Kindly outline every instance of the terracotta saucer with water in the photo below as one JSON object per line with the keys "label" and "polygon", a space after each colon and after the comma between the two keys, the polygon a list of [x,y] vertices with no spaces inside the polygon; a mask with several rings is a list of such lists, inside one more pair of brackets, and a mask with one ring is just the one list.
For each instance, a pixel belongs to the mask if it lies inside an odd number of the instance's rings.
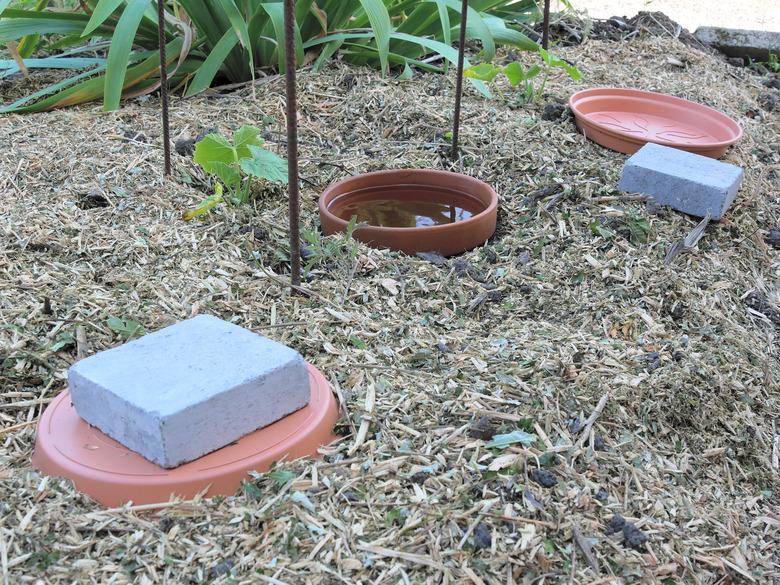
{"label": "terracotta saucer with water", "polygon": [[[370,246],[402,251],[411,254],[419,252],[435,252],[447,256],[461,253],[483,244],[496,230],[498,196],[490,186],[474,177],[452,172],[430,169],[400,169],[373,172],[349,177],[328,187],[319,197],[319,210],[322,229],[326,235],[345,231],[353,209],[357,210],[357,218],[362,224],[353,233],[354,237]],[[377,202],[391,203],[390,209],[385,210],[387,218],[394,221],[383,224],[362,223],[359,209]],[[420,221],[430,223],[423,226]]]}

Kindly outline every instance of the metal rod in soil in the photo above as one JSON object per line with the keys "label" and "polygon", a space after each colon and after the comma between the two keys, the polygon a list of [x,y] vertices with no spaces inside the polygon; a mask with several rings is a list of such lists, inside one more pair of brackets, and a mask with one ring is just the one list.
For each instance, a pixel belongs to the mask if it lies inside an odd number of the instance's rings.
{"label": "metal rod in soil", "polygon": [[549,39],[550,1],[551,0],[545,0],[544,4],[543,15],[542,45],[542,47],[546,50],[548,49]]}
{"label": "metal rod in soil", "polygon": [[458,53],[454,117],[453,122],[452,141],[451,158],[455,159],[458,154],[458,140],[461,109],[461,102],[463,86],[463,74],[465,54],[465,48],[468,6],[468,0],[462,0],[461,7],[461,18],[459,42]]}
{"label": "metal rod in soil", "polygon": [[301,285],[299,218],[298,146],[297,129],[296,61],[296,56],[294,43],[295,35],[295,0],[284,0],[284,31],[285,53],[286,103],[288,159],[289,217],[289,230],[291,281],[293,288]]}
{"label": "metal rod in soil", "polygon": [[167,63],[164,6],[164,0],[157,0],[158,26],[160,69],[160,89],[161,103],[162,133],[164,157],[164,173],[167,177],[171,175],[170,129],[169,114],[169,105]]}

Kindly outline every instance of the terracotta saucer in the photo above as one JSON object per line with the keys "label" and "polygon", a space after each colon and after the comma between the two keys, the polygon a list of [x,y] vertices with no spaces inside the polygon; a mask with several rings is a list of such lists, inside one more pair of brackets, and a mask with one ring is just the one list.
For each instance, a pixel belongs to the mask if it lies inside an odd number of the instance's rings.
{"label": "terracotta saucer", "polygon": [[172,493],[189,499],[208,487],[207,496],[235,494],[249,471],[266,471],[276,461],[317,455],[317,448],[336,440],[332,430],[338,418],[337,404],[325,377],[309,363],[311,382],[311,400],[307,406],[275,423],[248,435],[234,443],[191,462],[170,470],[157,466],[136,453],[127,449],[81,419],[71,404],[68,391],[61,393],[46,408],[38,427],[35,451],[32,460],[33,466],[46,474],[71,479],[77,488],[106,506],[118,506],[130,501],[136,504],[167,503]]}
{"label": "terracotta saucer", "polygon": [[730,146],[739,140],[742,135],[742,128],[731,118],[707,106],[664,94],[633,89],[595,88],[580,91],[572,95],[569,102],[578,126],[588,138],[603,146],[623,153],[632,154],[648,142],[669,146],[714,158],[720,158]]}
{"label": "terracotta saucer", "polygon": [[359,226],[354,232],[354,237],[372,247],[403,251],[410,254],[421,252],[435,252],[447,256],[461,253],[483,244],[496,230],[498,196],[490,186],[475,178],[458,173],[429,169],[400,169],[367,173],[347,178],[328,187],[321,195],[319,201],[319,210],[322,229],[325,235],[345,231],[349,222],[338,214],[348,205],[388,199],[396,200],[400,203],[415,201],[469,209],[474,214],[466,219],[438,225],[431,225],[408,227],[391,227],[376,225]]}

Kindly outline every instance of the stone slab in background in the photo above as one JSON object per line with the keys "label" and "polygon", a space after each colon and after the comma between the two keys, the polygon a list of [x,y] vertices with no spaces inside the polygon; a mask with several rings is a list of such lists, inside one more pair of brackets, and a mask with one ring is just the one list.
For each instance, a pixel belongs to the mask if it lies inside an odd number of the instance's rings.
{"label": "stone slab in background", "polygon": [[[730,57],[739,57],[750,58],[757,61],[768,61],[770,52],[780,56],[780,32],[762,31],[703,26],[696,29],[694,36],[700,41],[717,49],[724,54]],[[780,10],[780,3],[777,8]]]}
{"label": "stone slab in background", "polygon": [[305,406],[310,398],[309,375],[304,359],[295,350],[215,317],[203,315],[181,322],[115,348],[104,351],[75,363],[69,370],[69,383],[72,401],[79,416],[125,446],[162,467],[172,468],[220,448]]}
{"label": "stone slab in background", "polygon": [[620,191],[641,193],[650,196],[655,203],[669,206],[676,210],[699,217],[705,217],[709,212],[714,220],[721,219],[732,203],[739,189],[744,172],[741,167],[689,152],[652,143],[648,143],[628,159],[625,164],[619,186]]}

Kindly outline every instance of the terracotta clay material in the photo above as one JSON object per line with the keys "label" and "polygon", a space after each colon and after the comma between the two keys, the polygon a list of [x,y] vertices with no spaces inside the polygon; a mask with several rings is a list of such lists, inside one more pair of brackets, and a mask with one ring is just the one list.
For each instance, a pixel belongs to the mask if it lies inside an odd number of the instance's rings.
{"label": "terracotta clay material", "polygon": [[355,238],[373,247],[397,250],[412,254],[419,252],[436,252],[445,256],[457,254],[483,244],[495,231],[498,203],[498,196],[490,186],[477,179],[461,174],[429,169],[404,169],[374,172],[347,178],[328,187],[319,198],[319,211],[323,233],[328,235],[346,230],[349,221],[339,216],[346,206],[374,201],[391,199],[401,204],[420,201],[466,209],[473,213],[470,217],[450,223],[412,227],[386,227],[374,225],[361,225],[353,233]]}
{"label": "terracotta clay material", "polygon": [[338,418],[338,408],[327,381],[319,371],[309,364],[311,383],[311,400],[306,407],[221,449],[173,469],[162,468],[124,447],[81,419],[71,404],[69,392],[63,392],[49,404],[39,423],[35,450],[32,460],[33,466],[46,474],[71,479],[77,488],[105,506],[119,506],[131,501],[135,504],[151,504],[167,502],[172,494],[190,499],[208,487],[207,496],[235,494],[249,471],[265,472],[274,462],[317,455],[317,448],[336,440],[332,430]]}
{"label": "terracotta clay material", "polygon": [[642,90],[610,88],[594,88],[580,91],[571,96],[569,102],[578,126],[586,137],[605,147],[628,154],[633,154],[648,141],[719,159],[730,146],[742,137],[742,129],[733,119],[707,106],[672,96]]}

